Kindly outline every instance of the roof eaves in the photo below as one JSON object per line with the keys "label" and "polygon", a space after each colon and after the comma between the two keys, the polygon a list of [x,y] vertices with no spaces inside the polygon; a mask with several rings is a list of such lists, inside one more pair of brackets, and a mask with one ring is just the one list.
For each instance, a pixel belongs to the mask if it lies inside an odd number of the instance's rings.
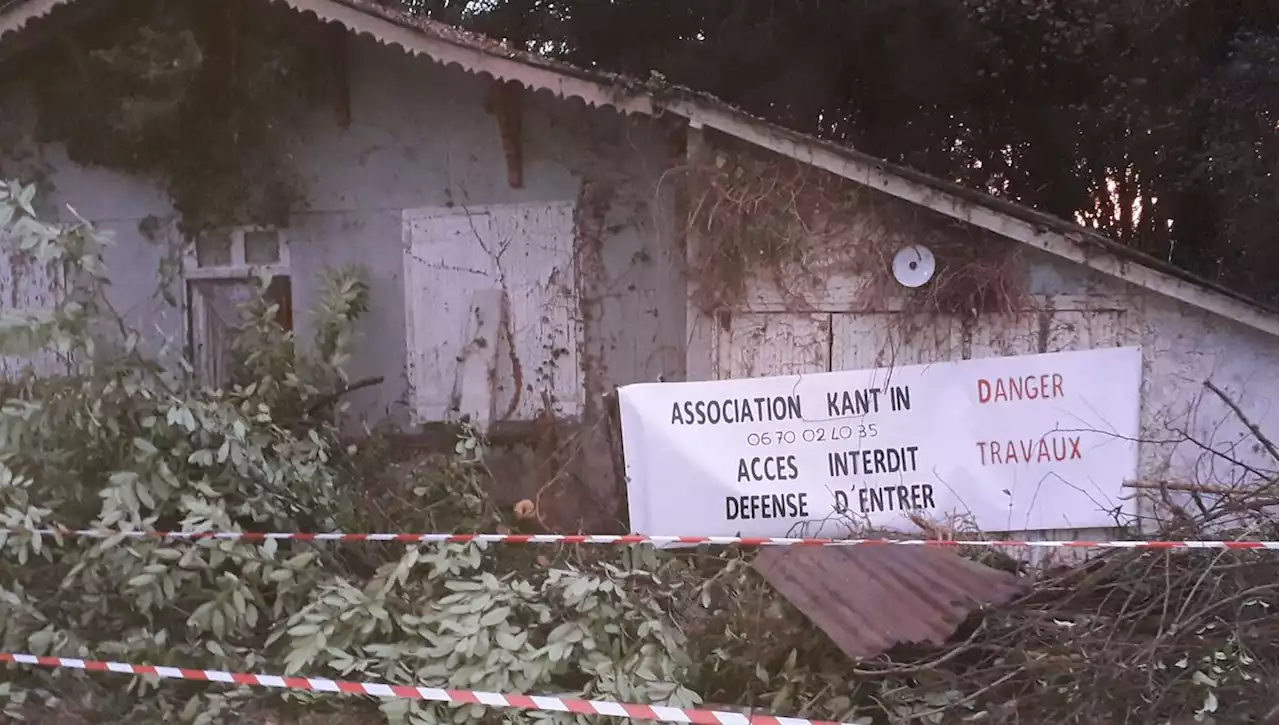
{"label": "roof eaves", "polygon": [[688,119],[694,128],[706,127],[948,216],[1224,317],[1275,336],[1280,335],[1276,311],[1230,289],[1202,279],[1065,220],[933,177],[821,139],[792,131],[718,103],[686,99],[662,104],[665,108]]}
{"label": "roof eaves", "polygon": [[[581,68],[508,47],[496,41],[424,18],[412,18],[367,0],[279,0],[385,42],[393,42],[410,52],[425,54],[442,63],[568,97],[577,97],[592,106],[609,106],[628,113],[656,115],[666,111],[685,118],[694,127],[707,127],[1009,238],[1273,335],[1280,335],[1276,311],[1234,291],[1202,279],[1065,220],[924,174],[830,142],[787,129],[746,113],[712,97],[685,88],[669,87],[657,96],[635,79]],[[386,21],[404,33],[403,37],[388,37],[385,30],[369,22],[371,18]]]}
{"label": "roof eaves", "polygon": [[445,66],[456,65],[464,71],[486,75],[499,80],[516,82],[528,88],[548,91],[561,98],[576,98],[593,107],[610,107],[626,113],[638,113],[652,116],[658,113],[649,95],[628,92],[625,87],[631,81],[621,76],[589,71],[510,47],[500,42],[429,19],[413,16],[393,10],[370,0],[275,0],[324,21],[339,23],[357,35],[367,35],[379,43],[394,45],[413,55],[424,55]]}
{"label": "roof eaves", "polygon": [[[440,22],[392,10],[371,0],[274,0],[327,22],[336,22],[356,33],[448,66],[550,92],[561,98],[577,98],[590,106],[655,116],[667,111],[686,119],[692,128],[707,127],[976,226],[1276,336],[1280,335],[1276,310],[1229,289],[1200,278],[1067,221],[951,183],[821,139],[784,128],[748,114],[708,95],[677,87],[665,88],[660,98],[634,78],[584,69],[523,51]],[[23,28],[29,21],[73,0],[13,0],[0,8],[0,35]]]}
{"label": "roof eaves", "polygon": [[0,0],[0,38],[11,32],[21,31],[31,21],[44,16],[53,10],[56,6],[72,2],[72,0]]}

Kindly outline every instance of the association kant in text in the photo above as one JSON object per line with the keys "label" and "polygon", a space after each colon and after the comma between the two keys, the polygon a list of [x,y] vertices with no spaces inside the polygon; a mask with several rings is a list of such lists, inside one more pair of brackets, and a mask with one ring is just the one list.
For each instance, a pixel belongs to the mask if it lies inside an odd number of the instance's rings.
{"label": "association kant in text", "polygon": [[745,398],[732,398],[721,400],[673,402],[671,421],[672,425],[708,425],[782,421],[789,420],[803,420],[800,395]]}
{"label": "association kant in text", "polygon": [[911,408],[910,386],[891,386],[883,390],[876,388],[869,388],[828,392],[826,396],[827,412],[830,417],[839,418],[868,415],[881,412],[881,392],[886,393],[890,411],[905,411]]}

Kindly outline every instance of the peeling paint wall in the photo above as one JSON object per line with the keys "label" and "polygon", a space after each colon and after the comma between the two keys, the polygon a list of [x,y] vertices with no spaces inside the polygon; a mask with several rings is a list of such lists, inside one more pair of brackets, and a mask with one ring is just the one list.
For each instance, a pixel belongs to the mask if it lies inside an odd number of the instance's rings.
{"label": "peeling paint wall", "polygon": [[[71,221],[68,205],[112,237],[114,243],[105,250],[104,259],[113,281],[107,292],[111,304],[143,334],[143,342],[154,354],[169,360],[180,354],[183,326],[181,311],[163,301],[159,268],[178,239],[172,225],[172,210],[163,193],[153,184],[99,168],[83,168],[71,162],[60,145],[37,145],[32,141],[35,120],[27,90],[19,84],[6,85],[0,98],[0,175],[27,183],[38,182],[37,211],[44,219]],[[0,282],[0,295],[15,303],[8,280]],[[179,285],[168,284],[168,291],[178,297]]]}
{"label": "peeling paint wall", "polygon": [[[590,433],[583,476],[605,498],[615,485],[602,397],[617,385],[684,374],[682,255],[672,212],[674,185],[658,183],[672,163],[673,145],[664,124],[648,118],[632,118],[540,92],[520,92],[522,187],[512,189],[499,121],[489,110],[490,81],[353,35],[349,53],[350,117],[322,105],[298,132],[291,156],[301,176],[304,205],[294,210],[287,233],[296,330],[301,341],[312,339],[308,310],[316,302],[322,270],[348,264],[364,264],[371,287],[371,311],[361,320],[349,372],[353,380],[381,375],[385,382],[347,396],[351,429],[388,421],[402,429],[410,428],[404,225],[404,210],[469,208],[496,205],[572,205],[571,246],[576,274],[559,281],[574,291],[568,322],[581,328],[569,364],[580,365],[581,402],[567,413],[580,413]],[[169,342],[175,354],[185,339],[184,309],[167,304],[157,293],[159,262],[180,247],[167,198],[154,184],[103,169],[83,169],[69,162],[59,146],[32,147],[30,106],[17,90],[0,101],[0,138],[24,141],[22,157],[0,167],[42,181],[44,206],[51,211],[72,203],[85,217],[117,233],[117,243],[107,261],[114,274],[113,301],[156,349]],[[546,349],[547,359],[523,359],[499,366],[497,385],[512,386],[513,367],[532,372],[548,364],[565,364],[561,354]],[[410,290],[429,325],[433,306],[454,302],[447,288]],[[461,329],[435,361],[449,366],[467,345]],[[535,374],[525,375],[522,396],[540,399]],[[184,298],[180,280],[170,288],[180,303]],[[509,242],[519,247],[525,242],[518,230]],[[516,343],[525,356],[540,354]]]}
{"label": "peeling paint wall", "polygon": [[[595,310],[585,345],[595,351],[584,360],[597,395],[614,385],[675,373],[683,364],[683,302],[667,292],[679,283],[678,255],[665,252],[673,243],[670,194],[655,191],[671,150],[660,126],[651,120],[632,119],[540,93],[521,93],[524,188],[511,188],[497,119],[486,110],[487,80],[360,38],[352,38],[350,58],[351,118],[344,129],[330,109],[319,107],[311,124],[299,130],[293,157],[302,175],[305,206],[296,210],[288,231],[295,306],[302,340],[311,337],[306,311],[318,295],[317,279],[325,267],[358,262],[369,269],[374,311],[360,325],[358,347],[349,372],[356,378],[384,374],[386,383],[351,396],[353,414],[371,423],[388,417],[403,423],[407,396],[402,215],[406,209],[570,202],[578,208],[575,227],[592,230],[581,243],[591,278],[579,280],[584,305]],[[138,230],[147,218],[168,219],[172,212],[160,188],[104,169],[84,169],[70,163],[57,145],[36,149],[48,210],[72,203],[85,217],[117,233],[117,244],[108,261],[115,276],[115,300],[128,316],[158,340],[182,337],[182,312],[154,296],[166,240],[151,242]],[[29,134],[31,118],[15,110],[30,107],[19,98],[5,101],[5,121],[19,139]],[[527,360],[520,363],[531,370],[543,361]]]}
{"label": "peeling paint wall", "polygon": [[[1246,479],[1248,472],[1230,459],[1272,470],[1276,467],[1231,410],[1202,384],[1208,379],[1224,390],[1273,441],[1280,421],[1280,358],[1275,337],[1020,245],[1012,276],[1023,293],[1021,312],[964,314],[912,311],[910,294],[921,294],[884,281],[889,271],[883,245],[934,244],[945,235],[958,233],[954,224],[923,213],[898,218],[886,236],[884,219],[854,219],[831,254],[854,262],[849,265],[816,253],[808,268],[825,269],[821,285],[810,282],[801,270],[762,269],[748,279],[741,302],[719,310],[703,310],[691,301],[688,312],[690,346],[687,367],[693,380],[856,369],[1115,346],[1142,346],[1144,363],[1139,477],[1144,480],[1224,484]],[[1102,531],[1024,532],[1037,538],[1086,538],[1104,535]],[[1144,500],[1137,510],[1145,517],[1168,515]],[[828,240],[825,230],[817,230],[819,251]],[[1002,241],[980,237],[972,243],[998,243]],[[714,243],[691,238],[690,245]]]}
{"label": "peeling paint wall", "polygon": [[[304,170],[308,206],[293,222],[295,294],[299,308],[315,297],[314,280],[325,264],[363,263],[371,269],[376,314],[363,324],[361,346],[353,362],[352,376],[386,374],[388,361],[406,359],[402,215],[403,209],[482,207],[488,205],[573,203],[576,226],[599,225],[599,238],[579,236],[574,245],[579,257],[577,292],[582,303],[599,307],[599,319],[583,320],[585,345],[599,352],[579,355],[589,395],[604,393],[607,386],[655,378],[667,366],[682,364],[682,354],[654,357],[651,350],[679,345],[683,311],[681,302],[652,292],[670,288],[680,275],[673,256],[661,252],[671,244],[671,219],[654,201],[658,177],[665,168],[667,149],[656,124],[586,107],[545,94],[522,94],[523,189],[510,188],[498,121],[486,111],[486,80],[435,65],[361,38],[351,41],[351,123],[346,130],[322,115],[299,138],[299,163]],[[396,370],[383,385],[353,399],[353,409],[370,421],[389,416],[403,422],[409,388],[404,370]],[[613,192],[588,210],[582,200],[585,190],[606,184]],[[534,369],[550,360],[517,360],[529,387]],[[583,254],[599,256],[599,265],[581,265]],[[541,391],[527,389],[522,394],[538,397]],[[635,263],[642,254],[651,262]]]}

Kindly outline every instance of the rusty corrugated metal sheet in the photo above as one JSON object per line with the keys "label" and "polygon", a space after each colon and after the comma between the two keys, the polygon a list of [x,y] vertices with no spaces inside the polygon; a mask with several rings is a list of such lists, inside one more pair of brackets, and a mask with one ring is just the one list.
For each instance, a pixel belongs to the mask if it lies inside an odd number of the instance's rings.
{"label": "rusty corrugated metal sheet", "polygon": [[1023,584],[1016,576],[972,562],[948,551],[898,546],[876,547],[769,547],[758,554],[752,566],[852,659],[871,658],[899,644],[943,644],[977,606],[1006,604],[1023,590]]}

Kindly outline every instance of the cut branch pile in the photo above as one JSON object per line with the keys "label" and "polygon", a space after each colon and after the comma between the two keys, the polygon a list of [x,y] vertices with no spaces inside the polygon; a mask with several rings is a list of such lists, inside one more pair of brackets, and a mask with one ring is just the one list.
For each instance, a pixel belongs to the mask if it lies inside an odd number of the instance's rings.
{"label": "cut branch pile", "polygon": [[[863,665],[857,675],[884,683],[887,676],[915,695],[925,690],[939,701],[935,708],[909,708],[909,719],[888,722],[952,722],[980,716],[987,723],[1275,723],[1280,692],[1278,664],[1280,629],[1277,563],[1274,553],[1263,551],[1172,550],[1168,551],[1113,550],[1085,561],[1042,572],[1028,595],[1006,607],[974,616],[955,643],[930,653],[895,651],[875,666]],[[1159,483],[1137,486],[1157,490],[1166,507],[1179,512],[1156,537],[1163,539],[1277,539],[1275,472],[1263,472],[1252,484],[1224,486]],[[1232,410],[1265,451],[1276,457],[1276,447],[1219,388],[1208,382],[1204,385]],[[1190,514],[1173,499],[1176,493],[1193,496],[1196,513]]]}
{"label": "cut branch pile", "polygon": [[989,722],[1120,723],[1186,722],[1221,711],[1219,722],[1266,722],[1277,700],[1277,603],[1275,557],[1264,552],[1151,552],[1117,551],[1042,579],[1031,594],[1001,611],[983,614],[963,641],[905,664],[900,653],[885,668],[865,667],[858,674],[872,678],[890,675],[917,689],[954,694],[932,711],[912,711],[919,722],[945,722],[926,717],[934,713],[952,718],[986,712]]}

